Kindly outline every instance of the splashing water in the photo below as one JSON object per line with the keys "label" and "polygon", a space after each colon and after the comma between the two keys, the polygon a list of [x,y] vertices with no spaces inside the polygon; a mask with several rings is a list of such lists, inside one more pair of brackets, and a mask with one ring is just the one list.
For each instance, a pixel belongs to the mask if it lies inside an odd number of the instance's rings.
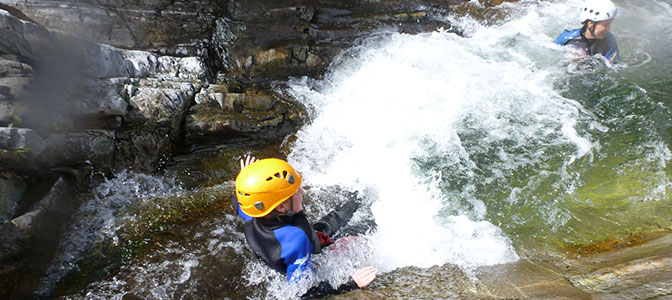
{"label": "splashing water", "polygon": [[[465,39],[450,33],[440,31],[431,34],[409,35],[393,33],[381,40],[375,39],[357,49],[356,60],[342,62],[330,76],[327,88],[313,91],[309,96],[298,94],[297,98],[306,100],[319,113],[314,121],[298,133],[299,138],[290,157],[311,184],[333,183],[358,189],[374,186],[378,191],[378,199],[372,207],[378,230],[374,239],[375,256],[385,270],[410,265],[425,267],[450,262],[468,266],[474,266],[508,262],[517,258],[505,236],[483,218],[483,204],[477,199],[472,199],[474,207],[480,207],[468,214],[458,213],[439,214],[453,199],[439,190],[440,179],[417,164],[418,160],[448,154],[457,160],[469,159],[458,132],[462,123],[469,121],[480,126],[479,130],[488,134],[484,142],[495,143],[506,140],[522,142],[561,127],[563,133],[550,142],[574,145],[578,148],[576,156],[583,156],[590,148],[590,142],[577,134],[573,127],[578,114],[576,104],[557,95],[542,73],[529,68],[529,60],[501,61],[504,52],[475,38]],[[293,90],[298,93],[307,90],[297,81]]]}
{"label": "splashing water", "polygon": [[[615,134],[617,140],[623,131],[613,133],[609,118],[585,108],[585,95],[577,94],[591,79],[572,86],[562,86],[568,80],[585,80],[594,76],[615,87],[628,89],[626,98],[648,106],[649,100],[639,87],[614,73],[633,64],[627,58],[615,68],[596,57],[587,59],[593,66],[576,73],[565,74],[567,67],[579,65],[551,40],[563,29],[579,25],[563,16],[570,15],[581,1],[557,3],[524,1],[519,4],[508,4],[501,9],[511,14],[509,22],[486,27],[466,18],[452,20],[463,25],[467,38],[443,31],[415,35],[384,33],[366,40],[337,59],[326,79],[319,81],[303,78],[290,82],[290,93],[309,107],[314,120],[297,133],[298,138],[289,157],[311,185],[337,184],[355,190],[373,189],[378,191],[371,209],[379,230],[370,237],[373,250],[370,260],[385,271],[406,266],[425,267],[450,263],[468,268],[510,262],[518,258],[506,233],[544,239],[551,233],[553,240],[580,241],[584,239],[563,234],[577,230],[576,221],[584,222],[581,210],[572,201],[582,198],[595,163],[604,162],[613,148],[613,140],[604,140],[601,136]],[[659,199],[670,184],[664,170],[671,155],[656,131],[647,133],[648,139],[632,147],[645,158],[634,163],[648,165],[649,158],[656,162],[654,187],[642,187],[650,197]],[[646,116],[637,124],[623,125],[647,127]],[[608,217],[618,219],[623,211],[615,211]],[[651,155],[643,154],[649,148],[654,148]]]}

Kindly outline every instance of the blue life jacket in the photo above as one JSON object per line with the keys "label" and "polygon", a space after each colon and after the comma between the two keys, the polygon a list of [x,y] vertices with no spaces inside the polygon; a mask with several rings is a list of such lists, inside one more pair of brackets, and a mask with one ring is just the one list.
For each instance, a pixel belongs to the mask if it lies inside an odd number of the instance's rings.
{"label": "blue life jacket", "polygon": [[610,32],[607,33],[604,39],[587,39],[581,33],[581,27],[570,31],[566,30],[557,37],[553,42],[561,46],[569,45],[584,50],[586,54],[591,55],[601,54],[613,63],[617,62],[619,58],[619,49],[614,35]]}

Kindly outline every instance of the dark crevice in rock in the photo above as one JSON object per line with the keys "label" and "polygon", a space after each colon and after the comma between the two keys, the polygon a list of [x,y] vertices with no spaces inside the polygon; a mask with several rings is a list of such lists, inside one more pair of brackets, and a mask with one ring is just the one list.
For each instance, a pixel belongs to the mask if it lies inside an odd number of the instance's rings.
{"label": "dark crevice in rock", "polygon": [[73,213],[80,203],[81,199],[79,195],[82,191],[81,178],[61,176],[48,188],[41,187],[41,191],[35,191],[35,195],[26,196],[40,198],[39,202],[32,205],[29,211],[15,218],[11,222],[0,224],[0,235],[4,237],[0,242],[0,290],[6,299],[25,299],[34,297],[33,293],[39,285],[42,276],[52,258],[60,240],[61,232],[70,221]]}

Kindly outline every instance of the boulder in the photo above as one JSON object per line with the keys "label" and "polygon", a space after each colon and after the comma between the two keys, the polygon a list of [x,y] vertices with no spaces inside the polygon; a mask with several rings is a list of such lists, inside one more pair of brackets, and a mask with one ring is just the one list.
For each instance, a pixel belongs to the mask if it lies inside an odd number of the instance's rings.
{"label": "boulder", "polygon": [[293,128],[297,128],[303,120],[304,111],[301,106],[281,98],[279,95],[261,91],[249,91],[241,93],[229,93],[209,92],[206,88],[199,93],[198,103],[190,109],[185,122],[185,127],[187,143],[205,142],[222,138],[251,137],[274,140],[280,140],[290,133]]}
{"label": "boulder", "polygon": [[0,53],[14,55],[18,61],[30,63],[39,61],[39,56],[43,54],[49,44],[50,38],[49,32],[43,27],[36,23],[18,18],[6,10],[0,9],[0,24],[4,24],[0,29]]}
{"label": "boulder", "polygon": [[75,118],[94,117],[98,118],[117,117],[121,117],[125,116],[128,110],[128,105],[127,85],[131,83],[129,79],[116,77],[118,78],[92,79],[81,79],[78,85],[80,88],[78,94],[79,101],[74,101],[70,112]]}
{"label": "boulder", "polygon": [[46,146],[37,159],[44,170],[56,170],[60,168],[76,168],[90,166],[100,172],[110,172],[113,168],[114,162],[115,140],[115,133],[111,131],[101,130],[89,130],[87,131],[61,134],[59,133],[50,135],[46,140]]}
{"label": "boulder", "polygon": [[129,111],[124,120],[125,124],[117,133],[117,169],[130,167],[140,170],[152,170],[158,166],[161,160],[171,155],[178,145],[182,144],[183,121],[190,105],[192,104],[196,93],[200,88],[200,84],[191,82],[163,81],[156,79],[140,80],[138,87],[129,88],[133,93],[129,99]]}

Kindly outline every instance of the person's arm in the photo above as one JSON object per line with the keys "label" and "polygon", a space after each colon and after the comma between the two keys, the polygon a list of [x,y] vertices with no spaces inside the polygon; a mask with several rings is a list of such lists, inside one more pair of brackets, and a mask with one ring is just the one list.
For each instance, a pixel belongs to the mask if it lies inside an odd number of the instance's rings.
{"label": "person's arm", "polygon": [[374,280],[378,272],[378,270],[374,267],[366,267],[356,271],[352,276],[350,280],[343,284],[335,288],[330,285],[327,281],[320,282],[315,286],[308,290],[305,294],[301,296],[301,300],[308,299],[312,299],[326,297],[324,296],[339,294],[347,292],[360,288],[365,288]]}
{"label": "person's arm", "polygon": [[301,300],[306,300],[311,299],[322,298],[331,295],[341,294],[347,292],[357,289],[358,287],[354,280],[350,280],[334,289],[328,281],[324,281],[320,282],[315,286],[308,290],[305,294],[301,296]]}
{"label": "person's arm", "polygon": [[605,55],[605,56],[611,63],[615,63],[619,60],[620,55],[617,43],[614,35],[610,32],[608,32],[605,38],[608,46],[608,51]]}

